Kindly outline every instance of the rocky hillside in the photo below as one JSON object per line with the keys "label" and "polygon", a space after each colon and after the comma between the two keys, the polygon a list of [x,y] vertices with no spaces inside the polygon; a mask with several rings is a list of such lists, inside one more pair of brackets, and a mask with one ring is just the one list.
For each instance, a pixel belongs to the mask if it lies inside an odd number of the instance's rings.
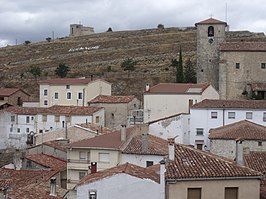
{"label": "rocky hillside", "polygon": [[[181,45],[184,61],[189,58],[195,63],[196,57],[196,32],[195,28],[167,28],[165,29],[156,29],[99,33],[91,35],[71,38],[67,37],[54,40],[50,42],[43,42],[0,48],[0,86],[11,87],[20,87],[32,94],[33,98],[38,98],[38,83],[28,71],[31,66],[39,66],[42,70],[42,76],[37,80],[57,77],[54,74],[54,70],[60,63],[64,63],[69,66],[71,70],[68,77],[91,77],[91,76],[104,78],[113,84],[113,94],[127,95],[128,94],[134,94],[140,98],[145,84],[149,83],[152,85],[162,82],[175,82],[175,69],[170,66],[171,59],[178,58],[179,49]],[[132,58],[137,61],[136,70],[129,74],[121,69],[121,63],[127,58]],[[251,33],[247,32],[244,37],[241,32],[237,32],[237,38],[247,38],[253,37]],[[230,33],[230,39],[234,38],[234,34]]]}

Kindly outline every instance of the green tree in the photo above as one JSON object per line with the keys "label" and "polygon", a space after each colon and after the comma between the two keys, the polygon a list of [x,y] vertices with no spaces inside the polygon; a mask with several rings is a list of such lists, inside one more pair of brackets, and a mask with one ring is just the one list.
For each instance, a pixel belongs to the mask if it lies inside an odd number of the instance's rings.
{"label": "green tree", "polygon": [[176,83],[183,83],[184,79],[183,68],[182,51],[180,46],[179,57],[179,59],[176,72]]}
{"label": "green tree", "polygon": [[26,45],[30,44],[32,42],[28,40],[27,40],[23,43]]}
{"label": "green tree", "polygon": [[41,68],[37,66],[32,66],[29,70],[29,71],[34,77],[37,82],[37,77],[40,77],[41,76],[41,72],[42,72]]}
{"label": "green tree", "polygon": [[107,31],[108,32],[113,32],[112,28],[110,26]]}
{"label": "green tree", "polygon": [[51,37],[47,37],[46,40],[47,42],[51,42],[52,38],[51,40]]}
{"label": "green tree", "polygon": [[132,71],[134,71],[137,63],[137,61],[136,61],[131,58],[128,58],[121,63],[121,67],[122,67],[124,71],[128,71],[128,75],[129,77],[129,72]]}
{"label": "green tree", "polygon": [[68,73],[70,70],[68,66],[63,63],[60,63],[58,67],[56,68],[55,73],[56,75],[62,78],[66,77]]}
{"label": "green tree", "polygon": [[196,83],[196,74],[195,67],[194,67],[192,62],[191,62],[190,58],[186,61],[184,69],[184,82],[187,83]]}

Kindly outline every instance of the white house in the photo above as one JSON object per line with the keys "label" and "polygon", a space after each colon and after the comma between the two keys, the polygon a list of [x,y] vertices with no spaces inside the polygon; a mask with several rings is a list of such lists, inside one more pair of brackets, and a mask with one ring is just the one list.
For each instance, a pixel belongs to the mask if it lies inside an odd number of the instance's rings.
{"label": "white house", "polygon": [[201,102],[196,104],[192,106],[191,110],[190,133],[190,144],[191,144],[200,149],[210,150],[209,149],[210,144],[208,138],[210,128],[215,128],[223,126],[237,122],[243,120],[248,120],[266,127],[266,100],[208,100],[206,99]]}
{"label": "white house", "polygon": [[131,199],[141,198],[150,199],[164,199],[164,184],[160,184],[160,175],[155,172],[151,170],[146,169],[130,163],[127,163],[102,171],[84,177],[76,187],[77,191],[77,199],[94,199],[98,198],[105,199],[115,198],[124,199],[124,198]]}
{"label": "white house", "polygon": [[180,113],[189,113],[189,109],[192,105],[205,99],[219,99],[219,94],[211,85],[207,84],[190,84],[168,83],[160,83],[150,88],[147,84],[146,89],[144,93],[144,123],[148,122]]}
{"label": "white house", "polygon": [[188,144],[190,143],[189,137],[190,135],[190,115],[186,113],[182,113],[178,114],[152,121],[148,122],[149,128],[149,134],[150,134],[163,139],[166,140],[169,138],[175,138],[175,143]]}
{"label": "white house", "polygon": [[105,80],[97,79],[96,80],[83,78],[64,78],[62,79],[53,79],[41,81],[39,82],[40,86],[39,93],[40,91],[40,107],[49,107],[55,105],[61,105],[68,106],[66,105],[77,106],[86,106],[87,102],[99,95],[111,95],[111,84]]}

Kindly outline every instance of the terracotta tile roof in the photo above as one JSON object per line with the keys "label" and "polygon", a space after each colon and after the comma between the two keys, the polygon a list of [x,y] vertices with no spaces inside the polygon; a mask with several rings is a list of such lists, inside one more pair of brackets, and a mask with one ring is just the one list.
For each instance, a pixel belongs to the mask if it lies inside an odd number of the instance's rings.
{"label": "terracotta tile roof", "polygon": [[151,93],[168,94],[201,94],[206,88],[210,86],[209,84],[191,84],[173,83],[160,83],[150,88],[149,91],[145,91],[144,95],[145,94]]}
{"label": "terracotta tile roof", "polygon": [[216,178],[245,177],[249,178],[253,177],[256,178],[260,178],[261,173],[258,172],[246,167],[242,167],[238,166],[232,161],[228,161],[218,156],[199,150],[182,145],[175,145],[175,161],[168,161],[166,164],[166,180],[192,179],[196,180],[197,179]]}
{"label": "terracotta tile roof", "polygon": [[[82,140],[75,142],[72,143],[68,145],[68,148],[96,148],[109,149],[120,150],[120,148],[124,142],[121,141],[121,132],[119,131],[101,135],[95,137]],[[126,131],[127,137],[128,137],[133,129],[133,127],[129,128],[127,128]]]}
{"label": "terracotta tile roof", "polygon": [[245,120],[223,126],[218,128],[210,129],[209,133],[209,139],[224,139],[235,140],[241,138],[245,140],[266,140],[266,127],[254,123],[246,120]]}
{"label": "terracotta tile roof", "polygon": [[135,96],[131,95],[133,96],[110,96],[104,95],[100,95],[96,97],[90,101],[88,102],[91,103],[128,103],[132,101],[135,97]]}
{"label": "terracotta tile roof", "polygon": [[214,24],[225,24],[226,26],[226,22],[221,21],[213,18],[210,18],[199,22],[195,24],[195,26],[205,24],[211,24],[209,25]]}
{"label": "terracotta tile roof", "polygon": [[214,100],[206,99],[194,105],[193,104],[192,108],[216,108],[221,109],[226,108],[231,109],[229,108],[243,109],[241,108],[248,109],[266,109],[266,100]]}
{"label": "terracotta tile roof", "polygon": [[0,111],[1,112],[8,112],[21,115],[36,115],[40,112],[44,112],[45,108],[46,110],[47,108],[29,107],[14,106],[10,106],[10,107],[4,109]]}
{"label": "terracotta tile roof", "polygon": [[266,152],[250,152],[249,154],[245,154],[244,157],[247,168],[248,167],[252,169],[263,173],[264,172],[266,172]]}
{"label": "terracotta tile roof", "polygon": [[152,135],[148,135],[147,138],[147,142],[148,148],[145,152],[145,150],[142,150],[142,135],[135,135],[130,141],[126,147],[122,152],[126,154],[130,154],[147,155],[162,155],[160,156],[167,155],[168,153],[168,143],[166,140],[156,137]]}
{"label": "terracotta tile roof", "polygon": [[266,83],[252,83],[251,86],[252,90],[255,91],[266,91]]}
{"label": "terracotta tile roof", "polygon": [[262,52],[266,51],[266,42],[225,42],[220,44],[220,50],[223,51],[264,51]]}
{"label": "terracotta tile roof", "polygon": [[57,140],[53,140],[53,141],[44,142],[43,144],[59,150],[62,151],[67,152],[67,148],[66,144],[60,143],[61,142]]}
{"label": "terracotta tile roof", "polygon": [[59,78],[57,79],[52,79],[41,81],[39,81],[39,84],[61,84],[65,85],[80,84],[87,84],[93,81],[89,78]]}
{"label": "terracotta tile roof", "polygon": [[12,183],[12,180],[10,179],[0,179],[0,190],[2,191],[8,188],[8,186],[9,188]]}
{"label": "terracotta tile roof", "polygon": [[149,179],[158,183],[159,183],[159,175],[153,171],[133,164],[128,163],[124,163],[126,164],[121,165],[108,169],[92,174],[88,175],[81,179],[81,180],[78,185],[88,184],[105,178],[113,176],[119,174],[126,174],[142,179]]}
{"label": "terracotta tile roof", "polygon": [[28,154],[23,157],[34,162],[45,167],[50,168],[55,171],[58,171],[65,170],[67,166],[67,162],[66,161],[56,157],[44,154]]}
{"label": "terracotta tile roof", "polygon": [[9,96],[20,90],[21,89],[15,88],[0,88],[0,96]]}
{"label": "terracotta tile roof", "polygon": [[86,123],[82,124],[77,124],[74,126],[85,128],[92,131],[97,132],[99,132],[101,134],[105,134],[115,132],[116,130],[105,127],[100,126],[95,124],[89,123],[86,124]]}

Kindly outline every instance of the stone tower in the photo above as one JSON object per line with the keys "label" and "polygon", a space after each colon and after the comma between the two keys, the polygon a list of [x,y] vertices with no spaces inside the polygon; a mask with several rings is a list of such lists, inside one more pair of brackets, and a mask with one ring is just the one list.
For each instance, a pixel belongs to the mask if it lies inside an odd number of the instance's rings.
{"label": "stone tower", "polygon": [[208,83],[212,85],[215,89],[219,90],[219,46],[225,39],[225,31],[227,24],[224,22],[211,18],[208,19],[195,24],[197,28],[197,83]]}

